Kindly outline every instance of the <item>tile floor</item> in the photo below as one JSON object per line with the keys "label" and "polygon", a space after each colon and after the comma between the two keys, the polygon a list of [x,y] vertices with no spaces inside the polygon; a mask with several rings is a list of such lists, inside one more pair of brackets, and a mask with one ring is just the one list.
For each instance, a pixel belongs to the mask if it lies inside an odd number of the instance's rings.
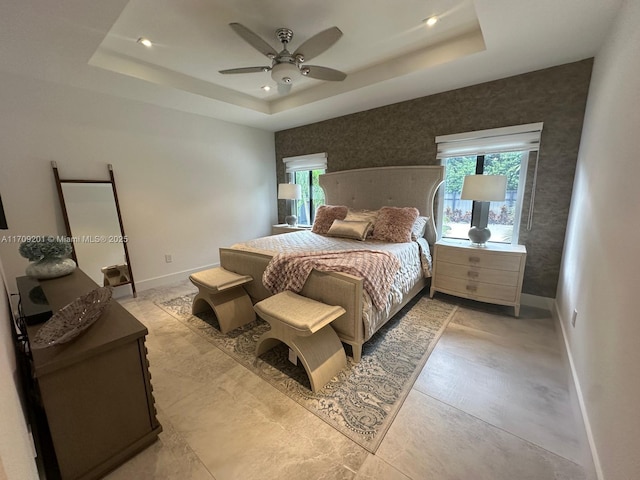
{"label": "tile floor", "polygon": [[518,480],[587,479],[579,463],[583,456],[567,388],[568,378],[553,320],[547,311],[524,307],[518,320],[509,315],[510,309],[443,297],[461,306],[441,338],[375,455],[364,450],[204,340],[152,303],[194,290],[190,285],[183,283],[141,293],[140,298],[120,301],[149,328],[147,343],[158,416],[164,430],[158,441],[109,475],[107,479],[185,479],[246,480],[255,479],[454,480]]}

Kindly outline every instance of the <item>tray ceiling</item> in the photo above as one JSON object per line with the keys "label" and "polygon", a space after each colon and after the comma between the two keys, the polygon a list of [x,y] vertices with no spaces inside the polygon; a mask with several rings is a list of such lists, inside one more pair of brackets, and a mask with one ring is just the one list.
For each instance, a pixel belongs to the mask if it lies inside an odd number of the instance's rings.
{"label": "tray ceiling", "polygon": [[[46,82],[51,82],[269,130],[275,131],[595,56],[620,6],[621,0],[420,0],[103,0],[94,3],[83,0],[23,0],[3,3],[0,27],[0,71]],[[274,31],[281,26],[294,30],[291,50],[318,32],[335,25],[344,33],[337,43],[310,63],[341,70],[349,75],[343,82],[326,82],[305,78],[296,82],[289,95],[279,96],[274,87],[269,93],[260,89],[264,85],[275,85],[268,72],[222,76],[218,70],[248,66],[269,65],[269,60],[249,45],[227,25],[232,22],[244,24],[280,51]],[[151,39],[155,44],[147,49],[136,42],[141,36]],[[422,21],[435,14],[440,20],[430,29]]]}

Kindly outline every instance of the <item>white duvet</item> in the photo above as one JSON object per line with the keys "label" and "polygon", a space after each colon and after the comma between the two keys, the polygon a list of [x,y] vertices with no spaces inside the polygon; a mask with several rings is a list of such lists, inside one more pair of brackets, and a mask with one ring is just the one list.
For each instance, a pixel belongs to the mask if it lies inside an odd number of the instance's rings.
{"label": "white duvet", "polygon": [[264,237],[233,245],[231,248],[271,255],[279,253],[302,253],[318,251],[334,251],[359,249],[368,250],[380,250],[389,252],[396,256],[400,262],[401,266],[393,281],[386,309],[382,311],[377,310],[373,305],[371,299],[367,293],[363,291],[363,318],[365,334],[365,339],[369,339],[386,320],[392,308],[401,302],[404,295],[408,293],[417,282],[422,278],[431,276],[431,256],[428,244],[425,239],[420,238],[417,242],[401,243],[388,243],[377,241],[362,241],[324,236],[307,231],[299,231],[289,233]]}

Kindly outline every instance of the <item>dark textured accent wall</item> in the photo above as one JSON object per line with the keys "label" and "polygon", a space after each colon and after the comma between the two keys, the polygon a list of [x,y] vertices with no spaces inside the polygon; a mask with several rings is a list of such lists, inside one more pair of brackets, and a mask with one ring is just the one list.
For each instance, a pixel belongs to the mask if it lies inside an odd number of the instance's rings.
{"label": "dark textured accent wall", "polygon": [[278,183],[285,179],[282,158],[318,152],[327,152],[329,172],[377,166],[437,164],[435,137],[441,135],[544,121],[539,159],[532,229],[527,231],[526,223],[533,182],[533,163],[529,165],[520,233],[520,243],[526,245],[528,254],[523,287],[523,293],[555,298],[576,163],[593,61],[588,59],[581,61],[399,103],[296,128],[277,132],[275,138]]}

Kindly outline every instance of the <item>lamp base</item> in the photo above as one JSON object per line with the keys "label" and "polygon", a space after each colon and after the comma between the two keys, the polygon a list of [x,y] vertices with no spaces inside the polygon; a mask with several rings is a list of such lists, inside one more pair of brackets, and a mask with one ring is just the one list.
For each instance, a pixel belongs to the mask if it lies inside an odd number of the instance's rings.
{"label": "lamp base", "polygon": [[487,228],[480,228],[472,226],[468,233],[469,238],[471,242],[479,246],[484,246],[491,236],[491,231]]}
{"label": "lamp base", "polygon": [[297,225],[297,216],[293,215],[289,215],[285,217],[285,221],[287,225],[292,226],[292,227]]}

